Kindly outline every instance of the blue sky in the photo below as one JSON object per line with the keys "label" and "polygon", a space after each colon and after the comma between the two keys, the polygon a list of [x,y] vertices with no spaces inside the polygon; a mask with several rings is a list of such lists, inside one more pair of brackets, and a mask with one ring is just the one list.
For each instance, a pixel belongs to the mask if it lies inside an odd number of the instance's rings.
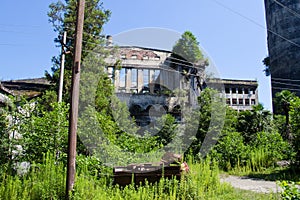
{"label": "blue sky", "polygon": [[[114,0],[103,0],[104,7],[111,10],[112,14],[109,22],[104,27],[104,33],[114,35],[134,29],[148,27],[155,27],[168,29],[181,33],[188,30],[194,33],[201,45],[215,64],[222,78],[245,79],[254,79],[258,80],[259,86],[259,100],[267,109],[271,109],[270,84],[269,77],[264,77],[262,60],[267,54],[267,32],[265,28],[265,21],[263,1],[253,0],[245,0],[241,1],[233,0],[188,0],[184,1],[158,0],[147,1],[135,0],[126,1]],[[50,70],[52,57],[60,53],[60,49],[56,47],[53,41],[56,35],[48,21],[47,13],[49,4],[55,1],[49,0],[35,1],[31,0],[25,1],[4,0],[1,2],[0,23],[0,53],[1,57],[0,64],[0,80],[6,80],[24,78],[40,77],[44,75],[45,70]]]}

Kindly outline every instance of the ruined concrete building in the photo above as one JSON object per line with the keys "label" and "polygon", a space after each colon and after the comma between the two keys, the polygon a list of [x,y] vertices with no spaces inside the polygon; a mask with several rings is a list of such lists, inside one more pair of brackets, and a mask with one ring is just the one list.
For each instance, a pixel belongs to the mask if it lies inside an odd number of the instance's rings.
{"label": "ruined concrete building", "polygon": [[[110,64],[107,67],[107,72],[114,85],[116,94],[122,101],[126,102],[132,115],[134,115],[138,123],[150,122],[151,120],[148,116],[150,109],[155,109],[152,111],[159,113],[172,113],[175,117],[180,118],[180,110],[183,104],[186,105],[192,106],[197,104],[197,98],[200,94],[204,78],[205,63],[196,64],[190,63],[169,51],[141,47],[127,46],[123,46],[118,48],[117,54],[109,57],[105,61]],[[185,98],[184,103],[179,101],[180,97]]]}
{"label": "ruined concrete building", "polygon": [[[190,63],[169,51],[139,47],[127,46],[119,47],[117,55],[111,56],[105,60],[109,64],[107,68],[108,75],[111,79],[114,85],[116,94],[122,102],[126,102],[131,114],[136,118],[137,123],[144,124],[150,123],[149,113],[153,108],[153,112],[164,113],[170,113],[180,121],[180,112],[183,105],[192,106],[197,105],[197,99],[201,92],[207,85],[205,82],[205,62],[197,64]],[[217,85],[222,85],[222,89],[226,96],[226,103],[233,108],[237,110],[251,110],[252,106],[258,104],[257,81],[247,80],[239,80],[219,79]],[[184,93],[185,101],[180,103],[178,93]],[[211,84],[218,79],[207,80]]]}
{"label": "ruined concrete building", "polygon": [[253,105],[257,105],[258,103],[258,93],[257,89],[258,85],[257,81],[253,80],[236,80],[222,79],[221,82],[224,86],[225,90],[226,104],[233,108],[234,109],[240,111],[247,110],[251,110]]}
{"label": "ruined concrete building", "polygon": [[[272,91],[272,97],[274,98],[276,93],[282,90],[289,90],[295,93],[300,97],[300,26],[300,19],[299,15],[300,11],[300,1],[290,0],[265,0],[266,21],[268,30],[268,46],[270,63],[269,63],[271,79]],[[273,110],[276,114],[276,110],[273,103]]]}
{"label": "ruined concrete building", "polygon": [[2,81],[0,83],[0,106],[5,106],[9,101],[9,100],[8,96],[21,97],[26,97],[27,99],[31,99],[40,96],[44,90],[48,89],[50,86],[50,82],[45,78],[35,78],[31,79],[22,79],[18,80]]}

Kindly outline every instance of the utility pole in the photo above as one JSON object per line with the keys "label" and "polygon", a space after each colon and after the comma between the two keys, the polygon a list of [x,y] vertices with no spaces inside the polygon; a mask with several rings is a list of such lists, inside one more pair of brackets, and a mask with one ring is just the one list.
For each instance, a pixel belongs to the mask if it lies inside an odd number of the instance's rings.
{"label": "utility pole", "polygon": [[70,115],[69,127],[68,146],[68,160],[67,169],[66,192],[66,196],[69,200],[69,194],[73,189],[74,184],[75,180],[75,175],[76,169],[75,171],[76,153],[77,132],[78,110],[79,92],[80,70],[81,55],[82,45],[82,38],[83,32],[84,16],[85,0],[78,0],[77,16],[75,38],[75,48],[73,65],[72,72],[71,100]]}
{"label": "utility pole", "polygon": [[58,101],[59,103],[62,102],[63,83],[64,75],[64,68],[65,56],[66,52],[65,49],[67,33],[68,32],[64,31],[62,41],[61,55],[60,72],[59,88],[58,97]]}

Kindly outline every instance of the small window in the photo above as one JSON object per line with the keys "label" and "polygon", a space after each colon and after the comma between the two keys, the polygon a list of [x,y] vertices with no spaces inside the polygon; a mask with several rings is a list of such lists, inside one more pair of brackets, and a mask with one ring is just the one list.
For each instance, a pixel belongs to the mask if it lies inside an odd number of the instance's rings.
{"label": "small window", "polygon": [[236,93],[236,88],[232,88],[232,93]]}
{"label": "small window", "polygon": [[239,105],[243,105],[243,99],[239,99]]}
{"label": "small window", "polygon": [[160,56],[156,56],[155,55],[154,60],[160,60]]}
{"label": "small window", "polygon": [[242,94],[242,88],[239,88],[238,90],[238,94]]}
{"label": "small window", "polygon": [[228,94],[230,93],[230,89],[229,88],[225,88],[225,93]]}
{"label": "small window", "polygon": [[250,99],[245,99],[245,105],[249,106],[250,105],[249,100]]}
{"label": "small window", "polygon": [[255,89],[251,89],[251,93],[254,94],[255,94]]}
{"label": "small window", "polygon": [[232,103],[233,105],[237,105],[237,99],[232,99]]}
{"label": "small window", "polygon": [[255,105],[256,103],[255,99],[251,99],[251,105]]}
{"label": "small window", "polygon": [[229,105],[230,105],[230,99],[228,97],[226,100],[226,104]]}
{"label": "small window", "polygon": [[137,55],[133,54],[132,56],[131,54],[131,59],[137,59]]}
{"label": "small window", "polygon": [[244,93],[247,94],[249,94],[249,89],[244,89]]}
{"label": "small window", "polygon": [[121,59],[126,59],[126,54],[122,54],[121,57]]}

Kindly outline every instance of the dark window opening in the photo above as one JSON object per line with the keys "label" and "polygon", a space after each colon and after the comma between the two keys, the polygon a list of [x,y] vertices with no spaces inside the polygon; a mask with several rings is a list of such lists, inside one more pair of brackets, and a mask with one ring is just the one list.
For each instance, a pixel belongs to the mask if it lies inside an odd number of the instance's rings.
{"label": "dark window opening", "polygon": [[229,105],[230,105],[230,99],[228,97],[226,100],[226,104]]}
{"label": "dark window opening", "polygon": [[232,104],[235,105],[237,104],[237,99],[232,99]]}
{"label": "dark window opening", "polygon": [[229,94],[230,93],[230,89],[229,88],[225,88],[225,93]]}
{"label": "dark window opening", "polygon": [[243,105],[243,99],[239,99],[239,105]]}
{"label": "dark window opening", "polygon": [[245,105],[250,105],[249,100],[250,99],[245,99]]}
{"label": "dark window opening", "polygon": [[242,94],[242,88],[239,88],[238,90],[238,94]]}

